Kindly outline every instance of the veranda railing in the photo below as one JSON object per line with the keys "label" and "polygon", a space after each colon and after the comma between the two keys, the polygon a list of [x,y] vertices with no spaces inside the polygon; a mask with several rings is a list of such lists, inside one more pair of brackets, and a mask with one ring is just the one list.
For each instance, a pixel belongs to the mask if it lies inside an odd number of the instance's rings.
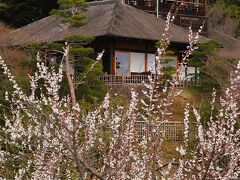
{"label": "veranda railing", "polygon": [[[137,84],[150,83],[149,79],[149,75],[141,74],[136,74],[132,75],[105,75],[99,76],[99,79],[103,81],[106,85],[126,85]],[[197,78],[193,77],[188,77],[187,79],[183,80],[179,80],[175,85],[175,86],[180,88],[187,87],[191,87],[196,85],[199,84],[199,80]],[[170,85],[169,83],[168,85]]]}

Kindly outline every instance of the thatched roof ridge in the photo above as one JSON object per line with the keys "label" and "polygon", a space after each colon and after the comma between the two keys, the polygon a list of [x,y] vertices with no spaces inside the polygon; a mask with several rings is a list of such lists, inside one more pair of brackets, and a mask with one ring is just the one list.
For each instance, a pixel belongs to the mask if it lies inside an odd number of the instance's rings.
{"label": "thatched roof ridge", "polygon": [[[139,39],[153,40],[157,40],[161,39],[161,35],[164,31],[165,27],[165,22],[162,18],[157,18],[153,15],[147,13],[125,4],[120,3],[119,1],[113,0],[106,0],[104,1],[100,1],[89,3],[89,7],[86,13],[88,18],[88,23],[85,25],[77,28],[73,27],[69,29],[67,28],[66,24],[62,23],[60,17],[53,15],[47,17],[23,27],[16,30],[6,35],[7,36],[0,41],[0,45],[19,45],[25,42],[38,40],[37,41],[44,43],[44,42],[59,41],[63,40],[66,35],[68,34],[72,35],[79,34],[98,37],[101,36],[108,36],[123,37]],[[187,43],[188,37],[188,31],[183,28],[176,25],[172,24],[170,29],[172,36],[171,41],[181,43]],[[201,40],[207,39],[202,37],[201,37]]]}

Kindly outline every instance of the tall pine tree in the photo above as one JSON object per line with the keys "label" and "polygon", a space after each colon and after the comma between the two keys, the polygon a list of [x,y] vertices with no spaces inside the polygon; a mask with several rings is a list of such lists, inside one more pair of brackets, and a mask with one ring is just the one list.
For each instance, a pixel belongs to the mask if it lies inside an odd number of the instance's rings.
{"label": "tall pine tree", "polygon": [[[105,88],[103,83],[99,80],[98,76],[102,74],[102,67],[100,63],[95,63],[95,59],[94,50],[87,46],[94,38],[81,35],[78,34],[74,35],[68,35],[68,31],[71,27],[78,27],[83,25],[88,22],[85,13],[89,5],[83,0],[59,0],[59,9],[54,9],[51,14],[59,15],[62,19],[62,21],[68,25],[68,29],[66,32],[65,40],[68,46],[70,47],[68,60],[69,62],[65,61],[66,65],[66,68],[69,68],[67,64],[70,63],[69,65],[73,65],[74,69],[75,82],[74,83],[75,92],[74,92],[72,92],[70,87],[71,94],[75,93],[76,99],[79,100],[85,100],[86,102],[95,103],[104,98],[105,92]],[[67,76],[69,87],[72,83],[68,76]],[[91,65],[95,64],[94,67]],[[91,69],[91,71],[88,70]]]}

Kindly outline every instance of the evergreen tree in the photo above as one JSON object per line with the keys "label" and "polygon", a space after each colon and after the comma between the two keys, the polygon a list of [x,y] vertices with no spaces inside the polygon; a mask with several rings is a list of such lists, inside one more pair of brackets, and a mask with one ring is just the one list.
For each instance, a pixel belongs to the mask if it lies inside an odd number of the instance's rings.
{"label": "evergreen tree", "polygon": [[11,26],[16,27],[20,27],[40,19],[47,16],[52,9],[58,7],[57,2],[57,0],[40,0],[42,1],[36,0],[26,0],[22,1],[16,0],[0,0],[0,12],[1,16],[0,17],[0,21],[1,21]]}
{"label": "evergreen tree", "polygon": [[52,12],[52,14],[56,14],[62,17],[63,21],[69,24],[69,26],[80,26],[85,24],[86,22],[86,16],[84,13],[84,11],[86,11],[88,6],[85,0],[60,0],[58,1],[59,5],[59,9],[54,9]]}
{"label": "evergreen tree", "polygon": [[[81,35],[76,35],[70,36],[66,35],[65,40],[70,47],[70,60],[74,66],[75,85],[75,89],[76,95],[77,100],[84,100],[88,102],[94,103],[100,100],[102,100],[105,94],[105,88],[103,82],[98,79],[98,76],[102,74],[102,67],[100,63],[95,64],[94,67],[92,66],[95,62],[95,57],[93,49],[87,46],[94,38]],[[54,9],[51,13],[62,17],[62,21],[67,24],[69,29],[74,26],[77,27],[81,26],[87,23],[86,18],[86,14],[84,13],[87,9],[88,5],[84,0],[58,0],[60,9]],[[91,69],[91,71],[88,70]]]}

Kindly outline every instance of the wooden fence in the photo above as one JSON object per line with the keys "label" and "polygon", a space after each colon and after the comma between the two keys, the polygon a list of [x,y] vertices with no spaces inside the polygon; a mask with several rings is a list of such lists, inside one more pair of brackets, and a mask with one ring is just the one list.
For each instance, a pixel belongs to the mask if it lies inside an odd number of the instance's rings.
{"label": "wooden fence", "polygon": [[[164,138],[165,139],[169,141],[183,141],[183,137],[184,127],[183,122],[165,122],[160,125],[160,130],[163,132]],[[146,122],[141,121],[137,121],[135,124],[135,128],[139,138],[144,137],[142,136],[148,137],[149,133],[159,133],[157,132],[152,132],[152,129],[154,128],[149,127]],[[196,129],[196,125],[195,123],[191,123],[190,125],[189,132],[189,139],[192,140],[194,139],[197,131]]]}
{"label": "wooden fence", "polygon": [[190,78],[186,80],[181,80],[177,82],[179,83],[175,84],[175,87],[180,88],[191,87],[195,86],[200,85],[200,83],[199,79],[197,79],[193,77],[194,78]]}
{"label": "wooden fence", "polygon": [[[140,85],[143,83],[149,83],[149,75],[137,74],[133,74],[135,75],[105,75],[99,76],[99,79],[103,81],[106,85],[132,85]],[[178,81],[178,82],[175,86],[175,87],[182,88],[187,87],[191,87],[196,85],[199,84],[199,80],[195,79],[197,78],[191,77],[193,78],[189,78],[186,80],[182,80]]]}
{"label": "wooden fence", "polygon": [[136,74],[138,75],[103,75],[98,78],[104,82],[104,83],[108,85],[121,84],[136,84],[149,83],[149,79],[148,75]]}

